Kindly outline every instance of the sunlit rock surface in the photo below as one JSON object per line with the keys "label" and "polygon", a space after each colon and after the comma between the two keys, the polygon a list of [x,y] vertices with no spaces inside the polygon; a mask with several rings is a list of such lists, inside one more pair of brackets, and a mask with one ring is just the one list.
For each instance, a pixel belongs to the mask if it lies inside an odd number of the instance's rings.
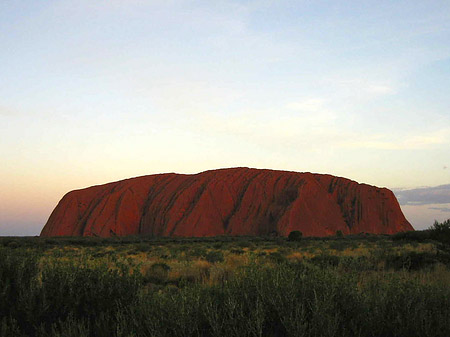
{"label": "sunlit rock surface", "polygon": [[40,236],[97,236],[104,237],[134,235],[173,236],[191,236],[198,237],[224,235],[287,235],[294,230],[300,230],[306,236],[322,236],[333,235],[340,229],[344,234],[365,232],[390,234],[414,229],[405,218],[393,193],[385,188],[380,188],[329,175],[243,168],[232,168],[208,171],[192,175],[170,173],[139,177],[69,192],[62,199],[52,213]]}

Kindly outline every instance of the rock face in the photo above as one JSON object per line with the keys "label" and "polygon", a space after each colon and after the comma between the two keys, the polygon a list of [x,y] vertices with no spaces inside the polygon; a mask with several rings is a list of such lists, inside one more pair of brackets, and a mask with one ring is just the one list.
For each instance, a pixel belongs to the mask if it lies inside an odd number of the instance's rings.
{"label": "rock face", "polygon": [[178,236],[255,235],[275,234],[285,236],[294,230],[300,230],[306,236],[322,236],[333,235],[340,229],[344,234],[365,232],[390,234],[401,231],[414,230],[405,218],[393,193],[385,188],[380,188],[329,175],[243,168],[232,168],[208,171],[193,175],[173,174],[162,174],[139,177],[69,192],[62,199],[52,213],[40,236],[99,236],[103,237],[133,235]]}

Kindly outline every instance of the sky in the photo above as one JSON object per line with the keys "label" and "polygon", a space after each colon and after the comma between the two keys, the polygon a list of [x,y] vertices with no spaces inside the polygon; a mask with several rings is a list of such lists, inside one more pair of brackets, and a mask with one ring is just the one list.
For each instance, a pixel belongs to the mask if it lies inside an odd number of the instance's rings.
{"label": "sky", "polygon": [[390,189],[396,193],[406,217],[416,229],[428,228],[435,219],[442,221],[450,217],[450,5],[447,1],[280,1],[64,0],[56,1],[4,0],[0,2],[0,235],[38,235],[53,209],[64,194],[70,190],[146,174],[171,172],[195,173],[210,169],[239,166],[331,174]]}

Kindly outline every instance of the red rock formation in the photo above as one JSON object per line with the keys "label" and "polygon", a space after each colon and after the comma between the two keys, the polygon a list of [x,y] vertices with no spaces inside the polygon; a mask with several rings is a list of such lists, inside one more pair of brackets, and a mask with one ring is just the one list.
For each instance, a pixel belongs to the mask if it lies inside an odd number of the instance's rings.
{"label": "red rock formation", "polygon": [[390,234],[413,229],[405,218],[393,193],[385,188],[380,188],[329,175],[243,168],[232,168],[208,171],[194,175],[164,174],[145,176],[69,192],[62,199],[52,213],[41,234],[43,236],[99,236],[103,237],[131,235],[180,236],[253,235],[265,235],[275,232],[286,237],[292,230],[300,230],[305,236],[320,236],[333,235],[340,229],[344,234],[365,232]]}

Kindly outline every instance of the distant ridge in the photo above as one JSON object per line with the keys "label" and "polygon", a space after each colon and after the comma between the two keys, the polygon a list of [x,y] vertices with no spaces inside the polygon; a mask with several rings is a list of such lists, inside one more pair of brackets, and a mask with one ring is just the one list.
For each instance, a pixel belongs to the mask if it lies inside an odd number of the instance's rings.
{"label": "distant ridge", "polygon": [[390,234],[414,229],[404,216],[394,195],[389,189],[377,187],[330,175],[246,168],[229,168],[207,171],[191,175],[170,173],[143,176],[69,192],[59,202],[42,231],[40,236],[98,236],[102,237],[136,235],[199,237],[223,235],[287,235],[294,230],[300,230],[306,236],[321,236],[334,235],[338,229],[345,234],[367,232],[365,233]]}

